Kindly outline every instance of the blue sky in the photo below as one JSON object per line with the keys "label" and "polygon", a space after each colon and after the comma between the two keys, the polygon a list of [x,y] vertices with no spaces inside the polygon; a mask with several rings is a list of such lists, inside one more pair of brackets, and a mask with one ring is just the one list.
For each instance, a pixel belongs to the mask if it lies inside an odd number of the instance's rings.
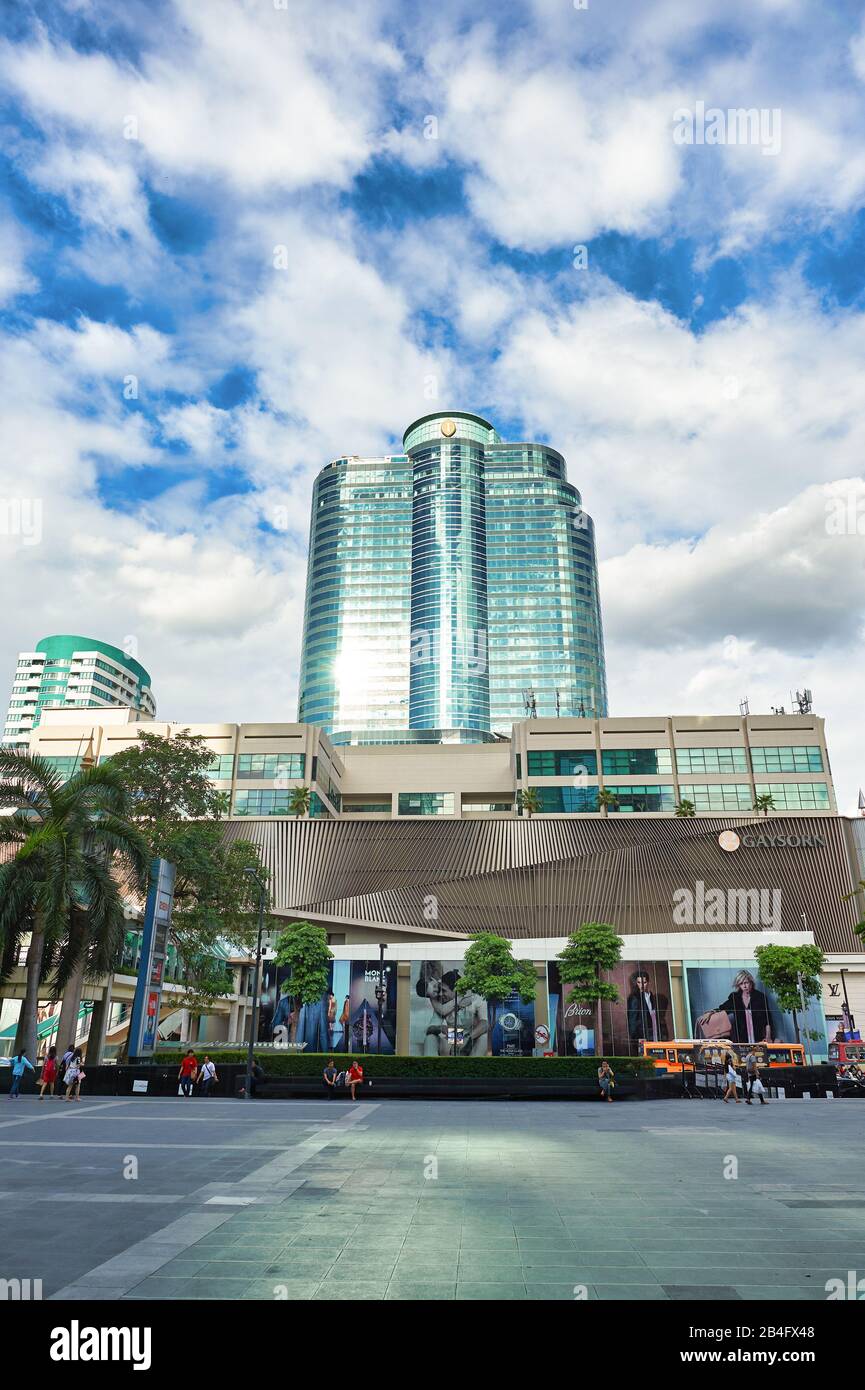
{"label": "blue sky", "polygon": [[[335,453],[392,450],[409,420],[439,406],[482,411],[506,434],[547,439],[563,452],[599,531],[612,712],[727,712],[746,694],[759,711],[809,684],[825,717],[845,805],[865,778],[860,749],[865,546],[864,448],[865,284],[865,28],[861,4],[802,0],[729,0],[720,22],[707,7],[655,0],[435,5],[167,0],[67,0],[3,7],[0,292],[4,498],[39,498],[44,535],[0,538],[6,580],[28,595],[0,618],[0,656],[11,674],[15,652],[53,630],[90,630],[112,641],[134,636],[165,717],[221,720],[294,717],[310,480]],[[778,112],[780,149],[762,143],[677,144],[676,114],[697,106]],[[839,498],[855,521],[839,536],[826,523]]]}

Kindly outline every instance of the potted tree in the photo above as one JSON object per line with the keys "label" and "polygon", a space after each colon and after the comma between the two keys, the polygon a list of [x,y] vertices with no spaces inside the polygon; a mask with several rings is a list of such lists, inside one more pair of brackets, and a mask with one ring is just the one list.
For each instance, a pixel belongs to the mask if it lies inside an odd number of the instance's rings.
{"label": "potted tree", "polygon": [[466,951],[461,974],[455,985],[455,991],[469,991],[486,999],[488,1007],[488,1038],[491,1039],[496,1020],[496,1011],[506,999],[517,993],[525,1004],[535,999],[537,987],[535,971],[531,962],[514,960],[510,940],[487,932],[475,938]]}
{"label": "potted tree", "polygon": [[620,998],[616,986],[602,978],[602,972],[612,970],[621,958],[623,942],[612,925],[601,923],[585,923],[569,936],[567,944],[557,957],[562,983],[572,985],[571,998],[594,1005],[596,1022],[596,1054],[602,1055],[603,1043],[601,1005],[604,999],[615,1002]]}

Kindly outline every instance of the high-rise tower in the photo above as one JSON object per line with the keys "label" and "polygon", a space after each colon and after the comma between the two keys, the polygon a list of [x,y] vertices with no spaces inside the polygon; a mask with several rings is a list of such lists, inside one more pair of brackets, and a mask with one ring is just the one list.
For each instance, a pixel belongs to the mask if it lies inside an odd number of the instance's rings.
{"label": "high-rise tower", "polygon": [[509,731],[513,721],[525,716],[528,690],[538,716],[604,716],[608,712],[593,523],[582,508],[579,491],[566,481],[563,456],[544,444],[504,442],[490,423],[478,415],[458,411],[424,416],[406,429],[403,454],[374,459],[340,458],[321,471],[314,487],[302,662],[299,719],[324,726],[336,742],[485,741]]}
{"label": "high-rise tower", "polygon": [[125,707],[140,710],[145,718],[153,718],[156,711],[149,674],[137,661],[120,649],[97,639],[68,635],[57,635],[40,640],[33,652],[19,652],[2,742],[8,746],[27,747],[30,731],[39,726],[42,709],[80,710]]}

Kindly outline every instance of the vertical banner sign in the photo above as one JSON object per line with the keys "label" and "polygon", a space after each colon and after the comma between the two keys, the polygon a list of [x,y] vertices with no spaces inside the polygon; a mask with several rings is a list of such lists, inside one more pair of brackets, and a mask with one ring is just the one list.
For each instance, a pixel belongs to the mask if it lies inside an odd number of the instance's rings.
{"label": "vertical banner sign", "polygon": [[130,1030],[129,1057],[151,1056],[156,1048],[160,1007],[164,977],[164,970],[171,920],[176,869],[174,864],[164,859],[155,859],[151,867],[150,882],[145,914],[140,963]]}

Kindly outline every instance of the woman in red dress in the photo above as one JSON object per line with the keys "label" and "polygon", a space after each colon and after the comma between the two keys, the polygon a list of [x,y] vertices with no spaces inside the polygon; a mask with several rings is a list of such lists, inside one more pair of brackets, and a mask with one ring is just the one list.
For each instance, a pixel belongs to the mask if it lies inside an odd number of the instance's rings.
{"label": "woman in red dress", "polygon": [[44,1099],[45,1091],[47,1087],[51,1096],[55,1096],[55,1085],[57,1073],[56,1047],[51,1047],[44,1061],[40,1081],[40,1101]]}

